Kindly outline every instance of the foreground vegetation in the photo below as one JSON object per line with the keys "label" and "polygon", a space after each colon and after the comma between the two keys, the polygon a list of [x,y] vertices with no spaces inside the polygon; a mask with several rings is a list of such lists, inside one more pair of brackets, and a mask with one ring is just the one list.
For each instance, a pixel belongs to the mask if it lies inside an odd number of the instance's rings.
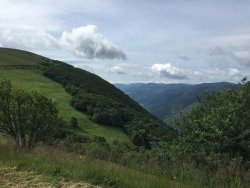
{"label": "foreground vegetation", "polygon": [[[156,162],[153,160],[136,167],[136,162],[140,160],[135,156],[134,160],[127,160],[127,163],[130,163],[130,167],[113,163],[106,161],[94,159],[88,156],[70,152],[66,152],[61,149],[44,146],[40,146],[31,151],[19,151],[14,148],[12,142],[4,137],[4,143],[2,139],[0,146],[0,166],[14,168],[18,173],[25,174],[29,172],[39,175],[43,175],[48,183],[53,186],[60,184],[59,182],[76,182],[80,183],[87,182],[93,185],[97,185],[103,187],[130,187],[139,188],[137,187],[149,188],[153,187],[160,188],[177,187],[181,188],[192,187],[222,187],[245,188],[250,187],[249,182],[250,172],[243,170],[239,164],[232,162],[229,166],[223,165],[212,171],[207,168],[209,167],[194,167],[194,165],[191,161],[187,163],[177,162],[174,163],[170,161],[163,160]],[[141,156],[149,155],[144,151],[144,155]]]}
{"label": "foreground vegetation", "polygon": [[19,171],[32,171],[38,174],[46,175],[51,177],[51,182],[55,181],[62,178],[66,181],[86,181],[93,184],[106,187],[170,187],[174,182],[166,178],[162,177],[158,177],[154,175],[146,174],[139,171],[134,170],[112,163],[107,162],[99,160],[95,160],[82,155],[66,152],[58,149],[45,147],[46,146],[38,147],[32,151],[27,151],[17,152],[14,148],[10,147],[11,143],[5,144],[1,143],[0,152],[1,153],[0,157],[1,165],[9,166],[14,167]]}

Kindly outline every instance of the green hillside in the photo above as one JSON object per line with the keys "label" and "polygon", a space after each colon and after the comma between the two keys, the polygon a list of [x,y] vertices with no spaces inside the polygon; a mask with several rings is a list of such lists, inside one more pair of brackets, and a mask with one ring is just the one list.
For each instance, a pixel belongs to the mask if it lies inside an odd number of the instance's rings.
{"label": "green hillside", "polygon": [[144,146],[150,149],[153,142],[157,142],[163,139],[168,140],[173,138],[176,134],[173,130],[166,126],[145,110],[137,103],[131,99],[121,91],[108,82],[98,76],[81,69],[72,66],[62,62],[44,57],[28,52],[12,49],[0,48],[0,70],[1,76],[11,80],[17,88],[22,88],[26,90],[37,90],[48,97],[53,99],[57,104],[60,114],[66,122],[70,122],[71,117],[75,117],[78,121],[80,130],[72,130],[81,135],[95,136],[100,136],[105,137],[108,142],[116,140],[129,142],[130,139],[136,146]]}
{"label": "green hillside", "polygon": [[[107,127],[97,124],[90,120],[88,116],[76,110],[70,105],[71,97],[60,84],[55,82],[50,79],[43,76],[43,72],[37,68],[37,65],[42,62],[45,58],[41,56],[31,53],[18,50],[0,48],[0,65],[5,65],[0,67],[0,73],[1,77],[5,77],[6,79],[10,79],[17,88],[22,88],[26,90],[36,90],[44,94],[48,97],[53,99],[57,104],[57,106],[62,117],[68,122],[69,122],[72,115],[78,119],[79,125],[82,130],[80,133],[86,135],[93,136],[95,135],[104,137],[110,142],[117,139],[129,142],[128,136],[119,128],[111,127]],[[25,66],[27,65],[34,65],[32,66]]]}
{"label": "green hillside", "polygon": [[37,55],[33,53],[16,49],[0,48],[0,64],[1,66],[5,65],[10,66],[17,65],[28,66],[26,65],[32,66],[32,65],[34,66],[41,62],[41,58],[42,60],[44,57]]}

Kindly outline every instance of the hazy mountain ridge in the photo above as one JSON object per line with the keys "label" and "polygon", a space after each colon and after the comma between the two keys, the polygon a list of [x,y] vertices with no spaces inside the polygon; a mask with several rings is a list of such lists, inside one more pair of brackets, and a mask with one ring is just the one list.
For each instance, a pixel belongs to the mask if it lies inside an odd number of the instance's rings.
{"label": "hazy mountain ridge", "polygon": [[136,83],[125,85],[127,84],[115,84],[115,86],[123,91],[149,111],[159,118],[163,120],[167,120],[167,119],[177,115],[180,112],[184,112],[188,111],[196,104],[197,100],[197,96],[203,97],[205,91],[211,92],[212,91],[217,91],[226,88],[236,87],[238,85],[227,82],[219,82],[217,83],[205,83],[193,85],[189,84],[168,84],[146,83],[147,84],[140,83]]}

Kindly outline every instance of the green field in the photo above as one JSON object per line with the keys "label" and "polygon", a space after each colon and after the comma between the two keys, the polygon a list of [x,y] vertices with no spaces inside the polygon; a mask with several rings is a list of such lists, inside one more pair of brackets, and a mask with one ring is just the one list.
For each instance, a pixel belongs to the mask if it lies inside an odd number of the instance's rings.
{"label": "green field", "polygon": [[14,87],[24,89],[28,91],[36,90],[48,97],[52,99],[56,103],[58,108],[61,115],[65,121],[69,122],[72,116],[77,118],[80,129],[79,134],[85,134],[91,136],[97,135],[105,137],[110,144],[115,139],[123,141],[130,142],[128,137],[120,128],[106,127],[95,123],[90,120],[88,116],[76,110],[70,105],[71,95],[67,93],[61,85],[43,76],[41,71],[34,66],[22,66],[25,65],[35,65],[40,62],[41,62],[43,57],[35,55],[31,53],[27,52],[27,53],[21,51],[15,50],[1,49],[0,50],[0,77],[4,77],[12,81]]}

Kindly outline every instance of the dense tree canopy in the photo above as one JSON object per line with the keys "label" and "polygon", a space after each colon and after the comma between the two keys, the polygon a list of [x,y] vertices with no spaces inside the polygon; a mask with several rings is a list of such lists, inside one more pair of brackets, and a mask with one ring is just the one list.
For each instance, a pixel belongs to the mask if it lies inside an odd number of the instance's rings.
{"label": "dense tree canopy", "polygon": [[232,158],[239,157],[245,160],[250,160],[250,83],[243,79],[239,89],[226,89],[219,92],[207,93],[205,99],[199,101],[200,105],[194,108],[190,114],[182,117],[182,120],[177,123],[180,133],[179,137],[173,148],[178,155],[182,157],[190,157],[198,161],[203,161],[207,159],[213,160],[223,157]]}
{"label": "dense tree canopy", "polygon": [[58,126],[61,121],[58,115],[58,111],[54,103],[49,99],[42,95],[37,92],[32,92],[30,93],[23,90],[18,90],[13,88],[10,81],[3,79],[0,82],[0,131],[11,136],[15,141],[17,146],[23,148],[33,148],[39,141],[43,141],[47,139],[55,133],[60,131]]}

